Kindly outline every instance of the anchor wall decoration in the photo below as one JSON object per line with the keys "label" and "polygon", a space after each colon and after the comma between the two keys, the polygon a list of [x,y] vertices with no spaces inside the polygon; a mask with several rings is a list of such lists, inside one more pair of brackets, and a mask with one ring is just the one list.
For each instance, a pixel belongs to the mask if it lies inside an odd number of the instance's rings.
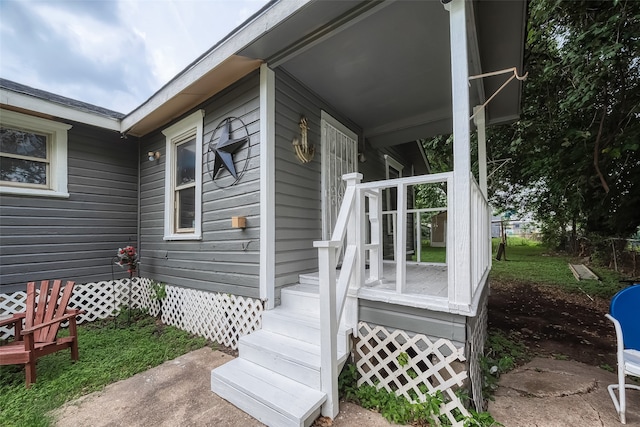
{"label": "anchor wall decoration", "polygon": [[315,148],[313,145],[309,145],[308,140],[308,131],[309,129],[307,119],[305,116],[301,116],[299,124],[301,134],[299,139],[295,136],[292,142],[297,158],[303,163],[309,163],[313,159],[315,152]]}

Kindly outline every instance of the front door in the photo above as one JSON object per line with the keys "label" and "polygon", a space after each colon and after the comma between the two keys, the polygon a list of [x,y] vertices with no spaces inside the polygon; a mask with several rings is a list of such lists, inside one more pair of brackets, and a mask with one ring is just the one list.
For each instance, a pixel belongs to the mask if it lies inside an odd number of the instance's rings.
{"label": "front door", "polygon": [[321,122],[322,170],[322,202],[323,240],[329,240],[332,234],[345,191],[346,185],[342,178],[344,174],[357,172],[358,147],[357,135],[328,114],[322,110]]}

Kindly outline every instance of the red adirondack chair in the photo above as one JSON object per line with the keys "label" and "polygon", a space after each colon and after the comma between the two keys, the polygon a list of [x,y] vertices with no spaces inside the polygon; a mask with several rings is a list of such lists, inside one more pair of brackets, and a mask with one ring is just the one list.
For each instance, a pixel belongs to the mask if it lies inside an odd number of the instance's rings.
{"label": "red adirondack chair", "polygon": [[[15,337],[14,341],[0,347],[0,365],[19,364],[24,364],[26,373],[26,387],[29,388],[31,384],[36,382],[36,365],[37,359],[45,355],[65,349],[70,347],[72,360],[79,360],[78,351],[76,317],[82,310],[66,308],[71,296],[74,285],[74,281],[67,281],[60,299],[61,280],[55,280],[51,289],[49,289],[49,280],[41,281],[40,293],[36,303],[35,282],[29,282],[27,286],[27,297],[26,312],[14,314],[11,318],[0,320],[0,326],[14,325]],[[69,336],[58,338],[57,334],[61,323],[67,320],[69,321]]]}

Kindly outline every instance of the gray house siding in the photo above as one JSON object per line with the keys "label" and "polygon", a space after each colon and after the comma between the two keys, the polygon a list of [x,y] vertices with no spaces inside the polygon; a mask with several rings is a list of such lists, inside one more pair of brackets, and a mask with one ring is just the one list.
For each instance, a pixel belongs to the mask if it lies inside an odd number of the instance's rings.
{"label": "gray house siding", "polygon": [[112,264],[118,248],[129,244],[137,245],[137,175],[138,149],[136,139],[121,139],[118,133],[72,122],[73,126],[68,132],[68,191],[70,195],[67,199],[55,198],[0,195],[0,292],[11,292],[25,289],[26,282],[48,279],[72,280],[81,283],[124,277],[128,274]]}
{"label": "gray house siding", "polygon": [[444,338],[450,340],[457,346],[463,346],[467,335],[467,318],[459,315],[385,303],[359,299],[359,320],[365,322],[386,327],[392,329],[398,329],[426,335],[432,338]]}
{"label": "gray house siding", "polygon": [[[165,136],[160,132],[172,124],[172,122],[144,138],[142,152],[158,151],[162,154],[159,160],[152,162],[142,159],[141,170],[141,274],[157,281],[174,285],[251,297],[259,297],[259,231],[260,217],[259,194],[260,189],[259,172],[260,137],[259,132],[259,77],[257,73],[253,73],[198,107],[205,110],[204,121],[202,220],[202,240],[163,241],[164,225],[165,179]],[[207,167],[207,157],[208,144],[218,124],[227,117],[236,117],[241,119],[247,127],[250,138],[250,156],[245,173],[237,184],[221,189],[210,177]],[[245,216],[247,222],[245,230],[231,228],[232,216]],[[247,144],[234,155],[240,158],[246,157]]]}
{"label": "gray house siding", "polygon": [[[321,173],[321,148],[320,144],[321,110],[326,111],[356,133],[361,133],[360,128],[335,112],[318,96],[310,91],[285,72],[281,70],[276,70],[276,161],[275,170],[276,264],[276,287],[297,282],[299,273],[318,270],[317,251],[313,246],[313,242],[322,238]],[[298,160],[293,150],[292,141],[294,137],[301,137],[299,124],[302,114],[308,119],[308,142],[315,146],[315,156],[311,162],[303,164]]]}

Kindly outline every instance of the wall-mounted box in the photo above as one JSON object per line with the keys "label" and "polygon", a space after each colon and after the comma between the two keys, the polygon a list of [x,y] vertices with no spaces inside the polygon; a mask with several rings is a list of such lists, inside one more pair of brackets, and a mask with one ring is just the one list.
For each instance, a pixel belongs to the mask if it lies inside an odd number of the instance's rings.
{"label": "wall-mounted box", "polygon": [[239,228],[243,229],[246,228],[246,217],[240,216],[236,216],[232,217],[232,228]]}

